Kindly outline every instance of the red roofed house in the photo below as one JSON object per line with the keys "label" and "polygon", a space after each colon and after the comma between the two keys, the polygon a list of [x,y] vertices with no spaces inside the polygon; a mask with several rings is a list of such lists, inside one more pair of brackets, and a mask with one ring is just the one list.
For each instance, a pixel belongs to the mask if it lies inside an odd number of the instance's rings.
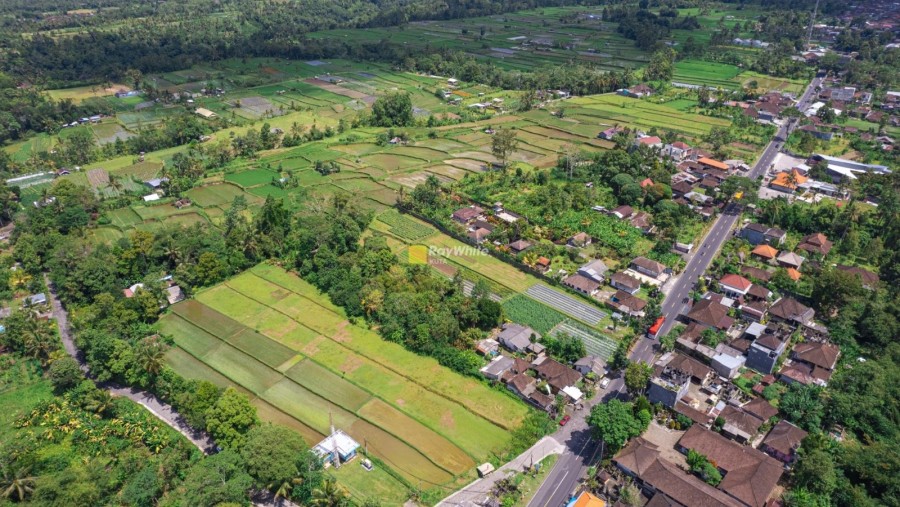
{"label": "red roofed house", "polygon": [[728,296],[736,298],[745,296],[752,285],[751,281],[739,275],[733,274],[727,274],[719,280],[719,286]]}
{"label": "red roofed house", "polygon": [[648,177],[640,182],[640,187],[645,188],[649,186],[652,186],[654,183],[651,178]]}
{"label": "red roofed house", "polygon": [[662,140],[657,136],[647,136],[639,138],[635,141],[635,146],[647,146],[653,148],[658,148],[662,146]]}
{"label": "red roofed house", "polygon": [[778,254],[778,250],[771,246],[763,243],[754,248],[750,255],[755,256],[765,261],[770,261],[775,259]]}

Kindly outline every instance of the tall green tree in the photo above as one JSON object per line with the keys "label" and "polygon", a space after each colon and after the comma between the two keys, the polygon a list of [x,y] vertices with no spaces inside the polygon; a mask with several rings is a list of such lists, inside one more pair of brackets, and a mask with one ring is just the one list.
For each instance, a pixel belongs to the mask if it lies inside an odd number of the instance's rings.
{"label": "tall green tree", "polygon": [[259,423],[255,408],[250,403],[248,397],[229,386],[222,394],[213,406],[206,412],[207,430],[212,438],[222,447],[228,449],[238,449],[244,444],[246,433]]}

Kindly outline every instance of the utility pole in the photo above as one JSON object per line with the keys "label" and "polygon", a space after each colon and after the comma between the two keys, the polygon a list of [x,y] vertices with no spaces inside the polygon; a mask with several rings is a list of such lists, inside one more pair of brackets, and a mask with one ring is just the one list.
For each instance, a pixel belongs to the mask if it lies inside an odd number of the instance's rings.
{"label": "utility pole", "polygon": [[807,50],[811,44],[812,37],[813,33],[813,26],[816,18],[820,0],[816,0],[816,3],[810,21],[809,27],[808,29]]}

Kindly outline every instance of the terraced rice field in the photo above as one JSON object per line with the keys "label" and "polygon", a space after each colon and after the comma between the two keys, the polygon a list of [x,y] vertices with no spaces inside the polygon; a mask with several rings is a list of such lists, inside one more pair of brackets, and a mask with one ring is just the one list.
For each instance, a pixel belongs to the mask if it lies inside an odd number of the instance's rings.
{"label": "terraced rice field", "polygon": [[173,336],[180,352],[169,352],[168,364],[187,377],[196,375],[219,384],[234,383],[247,390],[264,409],[260,413],[264,418],[293,421],[307,437],[328,432],[330,414],[336,424],[360,441],[368,441],[370,451],[412,482],[422,480],[445,484],[489,457],[489,452],[502,450],[508,443],[508,430],[517,426],[529,410],[521,403],[441,367],[434,360],[418,356],[384,340],[372,331],[350,324],[341,311],[302,280],[276,267],[262,264],[229,281],[198,294],[196,299],[177,304],[161,321],[162,332]]}

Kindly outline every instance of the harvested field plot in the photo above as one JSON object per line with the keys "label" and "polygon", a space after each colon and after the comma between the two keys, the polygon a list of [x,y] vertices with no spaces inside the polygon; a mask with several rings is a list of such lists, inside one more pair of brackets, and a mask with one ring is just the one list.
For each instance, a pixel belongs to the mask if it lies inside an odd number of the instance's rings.
{"label": "harvested field plot", "polygon": [[573,297],[550,288],[544,285],[537,284],[527,289],[526,294],[539,301],[566,314],[576,318],[593,326],[598,324],[607,314],[604,312]]}
{"label": "harvested field plot", "polygon": [[230,105],[235,108],[238,113],[251,119],[257,119],[269,114],[273,113],[278,109],[268,100],[259,96],[245,97],[229,102]]}
{"label": "harvested field plot", "polygon": [[105,187],[109,185],[110,181],[108,172],[102,169],[93,169],[86,172],[88,181],[92,188],[96,190]]}
{"label": "harvested field plot", "polygon": [[401,170],[425,163],[424,160],[398,155],[383,153],[361,156],[362,163],[382,168],[390,172]]}
{"label": "harvested field plot", "polygon": [[539,333],[543,334],[547,333],[565,319],[564,315],[541,303],[524,295],[520,294],[503,303],[503,308],[506,315],[511,321],[529,326]]}

